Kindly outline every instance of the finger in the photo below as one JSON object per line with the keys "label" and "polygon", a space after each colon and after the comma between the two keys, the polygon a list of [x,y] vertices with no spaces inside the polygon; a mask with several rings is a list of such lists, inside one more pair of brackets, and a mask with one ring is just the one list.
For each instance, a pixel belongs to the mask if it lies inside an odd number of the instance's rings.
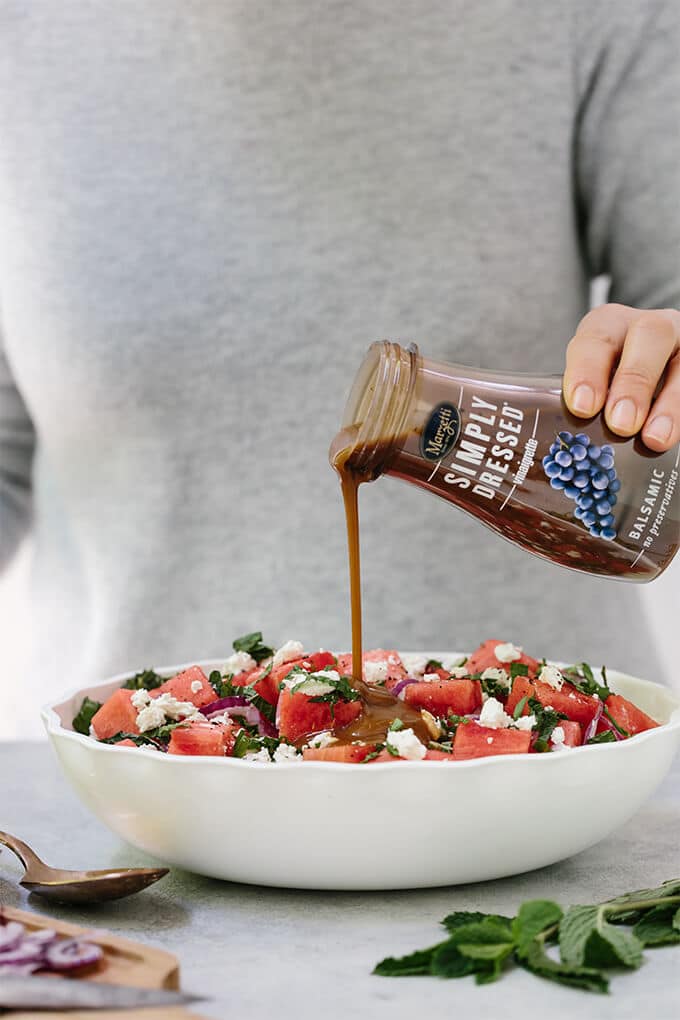
{"label": "finger", "polygon": [[613,369],[622,350],[629,327],[639,315],[639,311],[624,305],[610,304],[593,309],[582,319],[574,336],[567,347],[565,372],[563,382],[563,390],[566,403],[573,414],[580,417],[591,417],[604,407]]}
{"label": "finger", "polygon": [[644,443],[653,450],[661,452],[669,449],[680,440],[680,353],[676,353],[670,361],[664,385],[662,390],[653,405],[647,421],[643,427],[642,436]]}
{"label": "finger", "polygon": [[678,349],[678,342],[680,335],[680,314],[671,309],[641,312],[629,327],[622,350],[619,363],[611,383],[605,409],[605,420],[612,431],[621,436],[631,436],[641,429],[647,417],[655,391],[670,359]]}

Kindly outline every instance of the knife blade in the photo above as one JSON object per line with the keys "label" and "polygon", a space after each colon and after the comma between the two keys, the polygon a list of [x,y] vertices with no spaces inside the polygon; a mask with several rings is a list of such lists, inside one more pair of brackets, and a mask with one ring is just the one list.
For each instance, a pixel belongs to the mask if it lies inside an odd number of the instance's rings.
{"label": "knife blade", "polygon": [[0,1010],[17,1009],[31,1009],[54,1010],[77,1008],[96,1010],[141,1008],[184,1004],[201,1000],[199,996],[162,989],[151,989],[48,977],[13,977],[0,977]]}

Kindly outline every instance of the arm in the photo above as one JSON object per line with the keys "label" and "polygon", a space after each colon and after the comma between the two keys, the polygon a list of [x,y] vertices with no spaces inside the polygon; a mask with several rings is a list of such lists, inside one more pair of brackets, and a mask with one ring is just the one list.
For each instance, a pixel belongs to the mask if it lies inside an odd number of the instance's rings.
{"label": "arm", "polygon": [[34,429],[22,398],[14,382],[0,334],[0,571],[8,563],[28,528],[30,521],[31,491],[31,467],[35,441]]}
{"label": "arm", "polygon": [[[584,256],[593,276],[606,272],[611,278],[611,303],[591,311],[580,324],[568,348],[564,386],[565,398],[573,413],[586,418],[605,407],[605,419],[614,432],[627,437],[642,429],[643,440],[653,450],[666,450],[680,440],[680,311],[680,209],[680,20],[674,0],[609,0],[584,6],[575,46],[578,60],[577,87],[581,102],[575,137],[575,184]],[[660,380],[664,383],[654,398]]]}

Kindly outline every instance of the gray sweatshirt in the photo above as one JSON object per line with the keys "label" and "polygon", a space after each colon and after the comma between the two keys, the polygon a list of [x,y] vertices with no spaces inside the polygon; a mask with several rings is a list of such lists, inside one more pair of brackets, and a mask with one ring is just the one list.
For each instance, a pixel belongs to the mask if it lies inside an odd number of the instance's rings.
{"label": "gray sweatshirt", "polygon": [[[227,654],[234,634],[262,628],[271,642],[300,638],[309,647],[348,648],[349,624],[345,537],[339,486],[326,458],[351,379],[371,339],[416,339],[427,356],[498,369],[561,372],[566,344],[587,305],[591,277],[611,274],[613,300],[644,307],[680,305],[680,21],[677,2],[650,0],[382,0],[321,2],[253,0],[0,0],[0,568],[28,532],[34,538],[30,593],[34,637],[21,678],[28,704],[117,670]],[[528,556],[440,500],[385,478],[362,490],[366,641],[384,647],[469,649],[486,636],[512,640],[533,654],[655,672],[635,586],[577,575]]]}

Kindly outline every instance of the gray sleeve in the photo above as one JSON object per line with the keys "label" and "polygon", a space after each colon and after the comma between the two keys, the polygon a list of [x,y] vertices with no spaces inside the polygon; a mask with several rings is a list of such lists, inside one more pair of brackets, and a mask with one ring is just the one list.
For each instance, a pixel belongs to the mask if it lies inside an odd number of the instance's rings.
{"label": "gray sleeve", "polygon": [[584,255],[593,276],[605,273],[611,277],[610,300],[638,307],[680,307],[680,6],[677,0],[587,0],[577,21],[575,43],[578,112],[574,141],[576,199]]}
{"label": "gray sleeve", "polygon": [[35,433],[24,402],[14,382],[0,334],[0,571],[8,562],[19,545],[29,526],[31,510],[31,469],[35,440]]}

